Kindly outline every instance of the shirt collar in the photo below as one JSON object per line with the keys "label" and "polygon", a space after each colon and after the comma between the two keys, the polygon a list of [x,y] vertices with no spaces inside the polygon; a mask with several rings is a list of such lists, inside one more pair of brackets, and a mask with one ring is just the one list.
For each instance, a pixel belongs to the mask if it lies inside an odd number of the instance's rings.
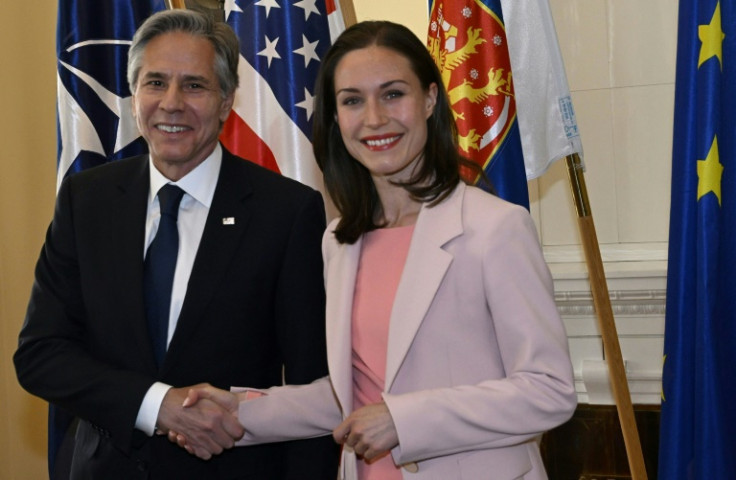
{"label": "shirt collar", "polygon": [[153,202],[160,188],[166,184],[171,183],[178,186],[198,202],[209,208],[211,205],[219,174],[222,158],[222,148],[218,142],[212,153],[202,162],[190,172],[177,182],[172,182],[164,176],[156,169],[149,154],[150,187],[149,192],[149,204]]}

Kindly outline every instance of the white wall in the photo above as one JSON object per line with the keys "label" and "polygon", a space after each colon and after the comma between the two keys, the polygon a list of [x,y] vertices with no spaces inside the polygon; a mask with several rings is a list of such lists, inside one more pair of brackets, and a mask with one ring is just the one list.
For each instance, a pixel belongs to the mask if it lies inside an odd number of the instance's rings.
{"label": "white wall", "polygon": [[[670,193],[671,156],[677,21],[677,2],[661,0],[550,0],[585,150],[586,179],[622,350],[634,403],[658,403],[660,399]],[[581,401],[588,401],[588,387],[600,389],[598,372],[583,370],[583,360],[603,360],[603,353],[585,278],[564,164],[559,163],[537,181],[540,231],[546,256],[555,275],[558,304],[567,326]]]}

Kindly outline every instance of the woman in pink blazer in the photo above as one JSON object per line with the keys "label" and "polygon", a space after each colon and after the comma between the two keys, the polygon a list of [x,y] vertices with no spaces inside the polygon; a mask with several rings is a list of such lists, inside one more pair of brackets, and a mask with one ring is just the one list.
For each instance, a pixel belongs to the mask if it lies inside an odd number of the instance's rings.
{"label": "woman in pink blazer", "polygon": [[[345,30],[324,58],[316,89],[314,149],[329,191],[342,216],[330,223],[323,240],[327,302],[326,318],[329,376],[305,386],[285,386],[251,394],[249,390],[236,395],[208,388],[191,392],[187,405],[204,397],[224,404],[237,414],[247,433],[237,444],[246,445],[331,434],[344,446],[339,478],[348,480],[391,479],[546,479],[538,447],[540,434],[568,420],[577,404],[565,331],[554,302],[552,280],[541,251],[534,225],[527,211],[462,182],[459,166],[479,171],[458,155],[455,125],[439,71],[423,44],[407,28],[388,22],[364,22]],[[186,438],[173,439],[186,446]]]}

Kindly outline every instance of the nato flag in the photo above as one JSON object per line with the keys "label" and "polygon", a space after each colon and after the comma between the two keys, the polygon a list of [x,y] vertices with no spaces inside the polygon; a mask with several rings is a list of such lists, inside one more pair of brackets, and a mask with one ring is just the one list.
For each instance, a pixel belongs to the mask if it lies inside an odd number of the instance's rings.
{"label": "nato flag", "polygon": [[[57,30],[57,124],[58,142],[57,187],[67,174],[106,162],[146,151],[145,143],[140,136],[131,115],[130,94],[126,78],[127,51],[136,29],[152,13],[165,8],[164,0],[59,0]],[[72,415],[51,404],[49,411],[48,451],[49,473],[52,480],[68,478]]]}

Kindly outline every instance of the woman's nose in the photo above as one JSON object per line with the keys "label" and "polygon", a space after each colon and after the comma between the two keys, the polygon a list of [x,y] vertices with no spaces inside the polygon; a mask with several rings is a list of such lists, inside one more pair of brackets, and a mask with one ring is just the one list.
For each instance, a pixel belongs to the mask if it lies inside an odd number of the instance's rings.
{"label": "woman's nose", "polygon": [[366,103],[365,118],[365,122],[367,126],[380,126],[386,122],[386,116],[385,111],[383,107],[379,101],[371,100]]}

